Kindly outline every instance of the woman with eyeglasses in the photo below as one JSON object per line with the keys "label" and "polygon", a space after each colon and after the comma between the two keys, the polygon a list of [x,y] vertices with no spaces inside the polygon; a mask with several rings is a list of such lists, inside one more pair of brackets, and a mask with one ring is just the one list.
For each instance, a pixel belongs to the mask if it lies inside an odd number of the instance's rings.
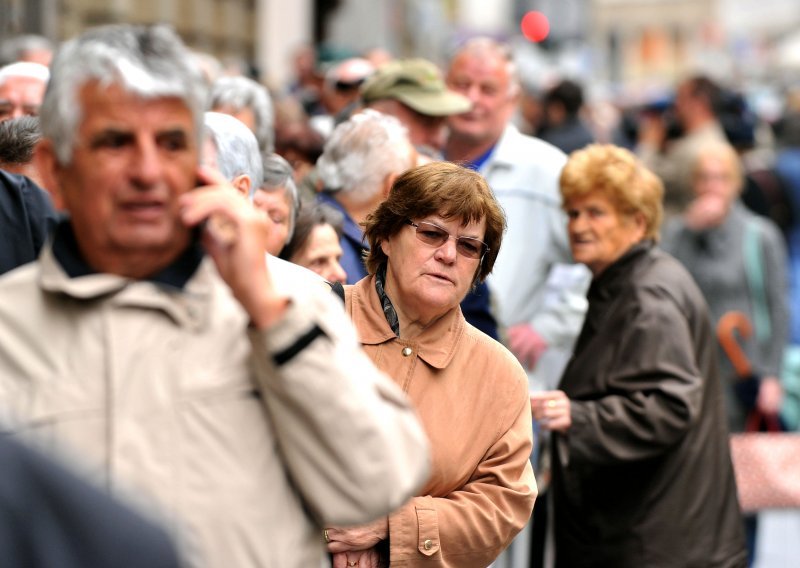
{"label": "woman with eyeglasses", "polygon": [[397,179],[388,197],[366,221],[365,234],[371,247],[366,263],[370,275],[345,289],[346,307],[353,320],[367,354],[404,389],[416,407],[432,444],[432,475],[421,493],[389,516],[364,527],[327,528],[324,534],[336,568],[357,566],[364,568],[383,566],[485,568],[504,550],[529,519],[537,491],[529,459],[532,443],[531,416],[526,375],[514,356],[502,346],[467,323],[458,305],[473,285],[485,279],[493,268],[505,227],[505,218],[485,180],[475,172],[450,163],[435,162],[409,170]]}

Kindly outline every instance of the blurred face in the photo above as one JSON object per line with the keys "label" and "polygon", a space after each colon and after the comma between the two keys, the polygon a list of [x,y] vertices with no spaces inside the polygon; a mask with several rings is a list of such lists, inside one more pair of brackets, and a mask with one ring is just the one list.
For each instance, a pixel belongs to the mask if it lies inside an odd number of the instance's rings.
{"label": "blurred face", "polygon": [[[439,246],[428,244],[417,237],[417,229],[410,225],[404,225],[399,232],[381,244],[382,250],[388,256],[386,291],[399,311],[409,319],[422,322],[430,322],[458,306],[469,290],[480,264],[480,259],[467,257],[457,251],[456,242],[452,237]],[[485,218],[478,223],[473,222],[464,226],[459,219],[446,220],[439,216],[434,215],[411,220],[415,223],[426,222],[434,224],[454,237],[466,236],[483,240],[485,231]]]}
{"label": "blurred face", "polygon": [[27,115],[38,116],[44,95],[46,84],[38,79],[23,77],[9,77],[0,87],[0,121]]}
{"label": "blurred face", "polygon": [[565,205],[568,216],[568,234],[573,257],[575,261],[586,265],[595,277],[617,260],[630,248],[644,238],[644,221],[639,217],[618,213],[612,202],[602,194],[597,193],[569,200]]}
{"label": "blurred face", "polygon": [[456,56],[451,63],[446,80],[449,87],[470,99],[473,105],[472,109],[465,113],[449,117],[447,121],[452,135],[469,140],[476,144],[494,142],[499,138],[514,111],[517,98],[512,92],[511,82],[506,61],[497,55],[481,55],[465,52]]}
{"label": "blurred face", "polygon": [[45,158],[57,183],[55,190],[56,203],[62,205],[71,213],[72,223],[80,249],[94,269],[125,275],[135,275],[128,270],[133,264],[142,276],[161,268],[176,257],[188,244],[191,232],[180,222],[178,198],[195,186],[198,158],[195,129],[190,110],[177,98],[143,99],[128,93],[115,84],[103,89],[92,81],[79,90],[79,103],[83,111],[83,119],[77,129],[71,164],[58,165],[49,141],[42,141]]}
{"label": "blurred face", "polygon": [[290,258],[291,262],[307,268],[318,274],[327,281],[346,283],[346,274],[340,263],[343,252],[337,234],[332,226],[326,223],[314,226],[304,248],[296,253]]}
{"label": "blurred face", "polygon": [[211,109],[215,112],[217,112],[230,115],[239,120],[248,127],[251,131],[255,133],[256,123],[255,115],[252,109],[246,107],[239,110],[234,110],[233,108],[226,106],[222,106]]}
{"label": "blurred face", "polygon": [[267,252],[275,256],[280,253],[287,241],[289,230],[291,211],[291,207],[285,190],[277,188],[269,191],[257,189],[253,197],[253,203],[255,207],[265,212],[271,222],[271,229],[267,243]]}
{"label": "blurred face", "polygon": [[693,189],[698,198],[716,199],[727,205],[731,204],[739,196],[739,188],[735,169],[736,165],[731,163],[722,156],[706,155],[699,158],[694,178]]}
{"label": "blurred face", "polygon": [[427,116],[417,112],[397,100],[381,100],[370,106],[381,112],[395,117],[406,127],[410,143],[416,147],[426,146],[438,152],[443,149],[446,139],[446,117]]}

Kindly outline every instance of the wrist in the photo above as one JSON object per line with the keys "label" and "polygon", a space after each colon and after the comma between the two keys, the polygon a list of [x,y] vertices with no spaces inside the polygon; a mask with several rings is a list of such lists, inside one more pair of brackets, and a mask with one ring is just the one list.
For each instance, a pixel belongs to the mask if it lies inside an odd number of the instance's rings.
{"label": "wrist", "polygon": [[284,316],[290,303],[290,298],[283,296],[269,296],[260,298],[249,305],[244,305],[245,309],[250,317],[251,325],[259,330],[265,330],[271,327]]}

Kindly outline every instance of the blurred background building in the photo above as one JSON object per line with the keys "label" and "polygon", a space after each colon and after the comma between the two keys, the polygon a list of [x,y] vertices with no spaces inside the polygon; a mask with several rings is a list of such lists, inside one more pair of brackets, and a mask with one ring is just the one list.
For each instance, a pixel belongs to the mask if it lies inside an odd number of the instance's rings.
{"label": "blurred background building", "polygon": [[[291,55],[301,44],[321,46],[323,56],[332,59],[380,47],[397,56],[422,56],[441,62],[453,44],[470,35],[485,34],[513,40],[524,62],[523,69],[545,80],[552,73],[571,74],[593,79],[594,88],[643,97],[673,84],[676,78],[692,70],[705,70],[742,82],[763,80],[796,81],[800,66],[800,2],[793,0],[492,0],[296,0],[289,2],[278,0],[0,0],[0,36],[35,32],[58,42],[89,26],[111,22],[170,22],[195,49],[212,53],[227,64],[243,66],[271,86],[286,84],[291,75]],[[537,44],[521,38],[519,21],[531,9],[544,13],[550,23],[549,35]]]}

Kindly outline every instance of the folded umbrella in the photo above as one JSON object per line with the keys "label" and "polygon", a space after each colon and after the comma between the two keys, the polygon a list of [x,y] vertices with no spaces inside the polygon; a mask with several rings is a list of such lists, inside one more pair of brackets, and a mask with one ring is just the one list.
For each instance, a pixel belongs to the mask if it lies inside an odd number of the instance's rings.
{"label": "folded umbrella", "polygon": [[748,410],[755,408],[760,385],[760,377],[756,375],[749,360],[738,341],[737,336],[746,341],[752,334],[752,324],[744,313],[737,311],[730,311],[723,314],[717,325],[717,336],[723,350],[731,362],[737,377],[734,387],[737,396]]}

